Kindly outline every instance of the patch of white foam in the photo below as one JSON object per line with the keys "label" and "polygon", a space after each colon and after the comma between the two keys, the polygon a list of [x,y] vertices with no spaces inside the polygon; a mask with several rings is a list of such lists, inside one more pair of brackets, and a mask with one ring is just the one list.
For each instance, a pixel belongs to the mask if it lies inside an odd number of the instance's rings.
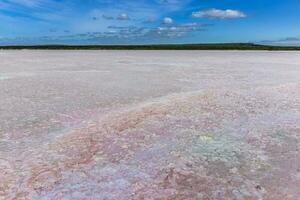
{"label": "patch of white foam", "polygon": [[2,80],[6,80],[11,78],[10,77],[5,75],[0,75],[0,81]]}
{"label": "patch of white foam", "polygon": [[20,72],[18,73],[10,73],[0,74],[0,81],[5,80],[12,79],[16,78],[23,77],[33,76],[35,74],[31,73]]}

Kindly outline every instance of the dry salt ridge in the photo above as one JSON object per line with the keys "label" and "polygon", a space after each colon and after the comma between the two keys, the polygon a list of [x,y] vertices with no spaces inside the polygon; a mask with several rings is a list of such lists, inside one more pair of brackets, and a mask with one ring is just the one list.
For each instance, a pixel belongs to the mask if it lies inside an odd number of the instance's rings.
{"label": "dry salt ridge", "polygon": [[228,51],[28,51],[8,51],[2,50],[0,57],[0,200],[23,200],[27,199],[46,200],[60,199],[69,200],[99,199],[114,200],[165,199],[234,200],[300,200],[300,52]]}

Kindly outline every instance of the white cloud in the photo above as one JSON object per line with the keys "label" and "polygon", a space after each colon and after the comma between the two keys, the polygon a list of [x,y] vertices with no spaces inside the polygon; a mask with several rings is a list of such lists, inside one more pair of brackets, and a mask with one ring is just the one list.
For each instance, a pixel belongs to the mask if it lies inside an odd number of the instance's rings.
{"label": "white cloud", "polygon": [[163,20],[163,24],[168,25],[172,24],[173,23],[173,19],[169,17],[165,17]]}
{"label": "white cloud", "polygon": [[123,13],[121,14],[116,18],[119,20],[129,20],[130,19],[128,15],[129,14]]}
{"label": "white cloud", "polygon": [[238,10],[233,10],[229,9],[223,10],[212,8],[214,9],[202,10],[204,11],[193,12],[192,15],[195,18],[203,18],[220,19],[231,19],[242,18],[246,17],[246,14]]}

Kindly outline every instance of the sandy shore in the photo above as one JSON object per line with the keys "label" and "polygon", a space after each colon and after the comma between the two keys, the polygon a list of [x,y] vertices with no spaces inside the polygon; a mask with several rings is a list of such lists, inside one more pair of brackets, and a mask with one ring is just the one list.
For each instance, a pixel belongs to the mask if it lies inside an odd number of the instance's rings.
{"label": "sandy shore", "polygon": [[68,199],[72,200],[93,199],[125,200],[132,199],[174,199],[255,200],[259,199],[274,200],[299,200],[300,193],[300,52],[227,51],[25,51],[0,51],[0,199]]}

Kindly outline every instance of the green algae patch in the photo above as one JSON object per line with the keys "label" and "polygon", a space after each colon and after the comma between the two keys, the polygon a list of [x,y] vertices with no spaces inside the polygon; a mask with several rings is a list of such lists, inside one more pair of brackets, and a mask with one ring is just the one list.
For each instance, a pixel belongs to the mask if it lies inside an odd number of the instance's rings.
{"label": "green algae patch", "polygon": [[213,142],[214,138],[212,136],[208,135],[202,135],[204,136],[199,136],[199,138],[198,138],[200,142],[205,143],[209,143]]}

